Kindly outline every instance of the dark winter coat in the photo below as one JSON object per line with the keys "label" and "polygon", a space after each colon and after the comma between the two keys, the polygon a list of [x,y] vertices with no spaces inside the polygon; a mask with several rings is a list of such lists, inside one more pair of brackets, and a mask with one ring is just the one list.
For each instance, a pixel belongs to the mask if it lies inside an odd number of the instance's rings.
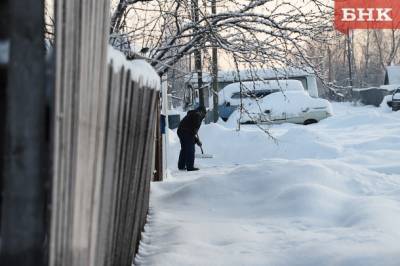
{"label": "dark winter coat", "polygon": [[183,131],[188,133],[194,137],[196,136],[201,125],[202,121],[204,118],[204,114],[201,112],[197,110],[190,110],[192,111],[188,111],[187,115],[183,118],[179,125],[178,129],[178,133]]}

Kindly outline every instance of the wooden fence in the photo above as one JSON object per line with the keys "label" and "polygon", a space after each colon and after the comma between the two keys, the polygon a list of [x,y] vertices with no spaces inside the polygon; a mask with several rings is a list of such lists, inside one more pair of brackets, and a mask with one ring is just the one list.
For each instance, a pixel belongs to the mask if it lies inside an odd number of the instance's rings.
{"label": "wooden fence", "polygon": [[54,136],[54,160],[51,237],[50,242],[50,266],[74,266],[131,265],[145,222],[148,208],[150,183],[154,171],[155,159],[155,135],[159,113],[157,108],[159,93],[156,85],[146,82],[146,78],[136,74],[134,68],[115,67],[114,62],[107,59],[109,19],[109,4],[107,0],[62,0],[57,2],[55,115]]}
{"label": "wooden fence", "polygon": [[46,71],[44,43],[44,0],[1,1],[0,8],[0,140],[0,266],[24,266],[130,266],[137,250],[149,206],[150,181],[154,177],[161,176],[159,170],[155,175],[155,168],[160,168],[159,136],[159,92],[160,80],[150,65],[143,61],[127,62],[125,57],[111,49],[108,44],[109,18],[109,0],[56,0],[56,28],[55,65],[48,63],[50,71]]}

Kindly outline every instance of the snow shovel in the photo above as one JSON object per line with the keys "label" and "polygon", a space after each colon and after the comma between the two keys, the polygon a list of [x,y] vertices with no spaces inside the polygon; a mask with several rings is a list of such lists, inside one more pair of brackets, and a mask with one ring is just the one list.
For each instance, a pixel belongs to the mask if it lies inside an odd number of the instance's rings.
{"label": "snow shovel", "polygon": [[201,159],[213,158],[213,155],[209,154],[204,154],[202,146],[199,146],[201,150],[201,154],[195,154],[195,157]]}

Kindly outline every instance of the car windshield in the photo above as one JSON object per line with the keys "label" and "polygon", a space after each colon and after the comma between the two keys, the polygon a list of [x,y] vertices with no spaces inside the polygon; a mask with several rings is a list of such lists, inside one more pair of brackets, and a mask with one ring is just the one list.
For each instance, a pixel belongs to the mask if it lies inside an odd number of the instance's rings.
{"label": "car windshield", "polygon": [[[242,98],[262,98],[272,93],[279,91],[280,90],[258,90],[254,91],[243,91],[242,94]],[[231,98],[234,99],[239,99],[240,97],[240,92],[236,92],[234,93],[233,93]]]}

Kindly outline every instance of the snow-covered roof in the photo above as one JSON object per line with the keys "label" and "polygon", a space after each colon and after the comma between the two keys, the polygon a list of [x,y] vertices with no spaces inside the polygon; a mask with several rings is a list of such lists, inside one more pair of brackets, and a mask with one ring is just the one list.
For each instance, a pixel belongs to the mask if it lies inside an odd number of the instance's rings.
{"label": "snow-covered roof", "polygon": [[130,70],[132,79],[137,82],[140,82],[151,88],[156,88],[154,89],[160,90],[161,82],[159,76],[153,67],[149,63],[144,60],[134,60],[128,61],[123,53],[115,49],[111,46],[109,46],[108,53],[108,61],[113,63],[114,71],[119,71],[123,67],[128,70]]}
{"label": "snow-covered roof", "polygon": [[[283,69],[260,69],[252,70],[248,69],[244,70],[240,70],[239,73],[235,70],[219,71],[218,76],[218,82],[235,82],[239,81],[239,74],[240,76],[240,80],[258,80],[263,79],[267,80],[272,79],[292,78],[299,77],[304,77],[314,75],[314,72],[309,68],[302,69],[294,68],[287,68]],[[195,84],[197,83],[197,73],[193,73],[188,76],[187,80]],[[208,73],[203,73],[203,82],[211,82],[213,76]]]}
{"label": "snow-covered roof", "polygon": [[381,88],[384,86],[380,87],[376,87],[360,88],[352,88],[352,91],[359,92],[363,91],[376,90],[386,90],[385,88]]}
{"label": "snow-covered roof", "polygon": [[386,85],[400,84],[400,65],[395,65],[397,66],[388,66],[387,69],[387,75],[388,81],[387,79],[388,84]]}

